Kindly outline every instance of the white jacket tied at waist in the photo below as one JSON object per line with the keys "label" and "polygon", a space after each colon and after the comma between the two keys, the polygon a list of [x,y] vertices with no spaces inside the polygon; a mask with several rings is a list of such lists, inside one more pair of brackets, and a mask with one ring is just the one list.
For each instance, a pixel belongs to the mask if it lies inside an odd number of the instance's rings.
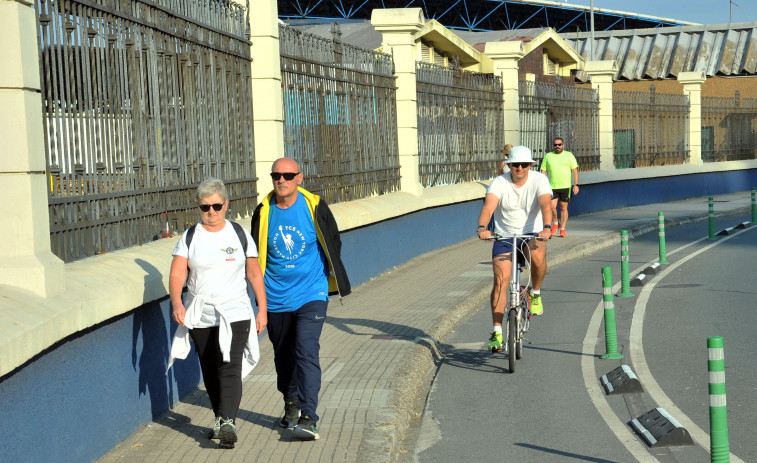
{"label": "white jacket tied at waist", "polygon": [[[176,359],[186,359],[191,349],[189,332],[201,318],[203,308],[206,304],[212,305],[220,316],[219,335],[219,346],[225,363],[230,361],[230,349],[232,337],[231,325],[218,307],[234,298],[219,299],[206,298],[198,294],[186,310],[184,325],[179,325],[173,338],[166,373],[166,375]],[[260,353],[254,315],[251,304],[248,303],[251,323],[248,339],[244,347],[242,369],[242,378],[246,377],[256,365],[260,358]]]}

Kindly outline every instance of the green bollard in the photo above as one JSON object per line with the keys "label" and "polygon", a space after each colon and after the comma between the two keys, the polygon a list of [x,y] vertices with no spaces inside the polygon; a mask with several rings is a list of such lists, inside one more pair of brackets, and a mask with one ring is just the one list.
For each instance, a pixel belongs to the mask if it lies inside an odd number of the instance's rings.
{"label": "green bollard", "polygon": [[714,203],[713,198],[711,195],[708,199],[709,207],[709,240],[712,241],[716,240],[714,229]]}
{"label": "green bollard", "polygon": [[602,267],[603,285],[603,295],[604,313],[605,327],[606,347],[607,353],[600,358],[604,359],[620,359],[624,356],[618,353],[617,348],[617,338],[612,289],[612,270],[610,266]]}
{"label": "green bollard", "polygon": [[757,206],[755,188],[754,186],[751,190],[751,223],[753,224],[757,224]]}
{"label": "green bollard", "polygon": [[710,433],[711,439],[710,443],[711,463],[729,462],[729,450],[725,382],[723,338],[716,336],[707,338],[708,353],[709,388],[710,410]]}
{"label": "green bollard", "polygon": [[670,263],[666,260],[665,230],[664,223],[664,216],[663,212],[658,212],[658,225],[659,247],[659,264],[666,264]]}
{"label": "green bollard", "polygon": [[622,230],[621,233],[621,292],[617,297],[632,297],[635,295],[630,291],[629,272],[629,262],[628,239],[628,230]]}

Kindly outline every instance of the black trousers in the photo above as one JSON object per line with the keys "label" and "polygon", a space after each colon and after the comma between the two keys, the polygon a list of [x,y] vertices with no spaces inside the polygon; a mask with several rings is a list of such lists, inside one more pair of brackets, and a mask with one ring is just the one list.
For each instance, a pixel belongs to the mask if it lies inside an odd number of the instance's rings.
{"label": "black trousers", "polygon": [[195,345],[195,349],[198,355],[205,385],[215,417],[221,417],[225,419],[235,419],[241,402],[242,388],[241,374],[243,350],[249,335],[252,320],[245,320],[231,323],[232,337],[230,352],[230,362],[223,363],[223,358],[219,345],[219,327],[197,328],[190,330],[190,335]]}

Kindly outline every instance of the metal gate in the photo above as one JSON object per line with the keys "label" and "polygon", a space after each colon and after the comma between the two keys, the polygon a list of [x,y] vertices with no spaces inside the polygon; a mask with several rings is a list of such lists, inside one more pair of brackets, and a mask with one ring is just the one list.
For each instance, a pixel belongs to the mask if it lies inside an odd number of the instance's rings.
{"label": "metal gate", "polygon": [[613,126],[615,143],[614,164],[616,168],[642,167],[682,164],[689,158],[688,126],[689,122],[689,100],[687,95],[665,94],[656,94],[654,85],[651,84],[649,93],[613,91]]}
{"label": "metal gate", "polygon": [[211,175],[225,181],[229,190],[232,213],[244,216],[251,212],[256,202],[252,123],[252,105],[248,9],[234,2],[211,0],[36,0],[44,128],[47,168],[52,251],[66,262],[144,243],[166,234],[166,223],[172,231],[181,231],[199,219],[193,196],[197,184]]}
{"label": "metal gate", "polygon": [[496,175],[498,164],[502,160],[504,144],[502,84],[498,76],[461,70],[456,66],[448,67],[426,62],[416,62],[419,165],[420,180],[424,187],[459,183],[491,178]]}
{"label": "metal gate", "polygon": [[534,159],[540,163],[546,153],[551,152],[554,139],[560,136],[564,141],[566,150],[573,153],[579,166],[579,170],[586,171],[599,169],[598,130],[598,115],[599,101],[597,92],[592,89],[560,84],[559,77],[556,84],[543,82],[519,81],[520,143],[531,148]]}
{"label": "metal gate", "polygon": [[335,24],[332,29],[332,40],[305,33],[283,25],[279,26],[284,118],[285,153],[287,157],[296,159],[305,175],[304,186],[310,191],[317,193],[330,203],[346,201],[378,195],[398,190],[400,181],[396,113],[396,90],[393,73],[393,63],[390,55],[341,43],[339,27]]}
{"label": "metal gate", "polygon": [[733,98],[716,97],[702,97],[702,158],[705,162],[754,159],[757,152],[757,98],[742,98],[737,90]]}

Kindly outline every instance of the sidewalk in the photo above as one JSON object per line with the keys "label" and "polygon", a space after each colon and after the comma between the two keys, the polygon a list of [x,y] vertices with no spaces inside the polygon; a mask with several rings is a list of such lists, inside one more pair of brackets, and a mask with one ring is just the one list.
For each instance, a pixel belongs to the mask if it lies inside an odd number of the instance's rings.
{"label": "sidewalk", "polygon": [[[206,436],[213,419],[204,390],[196,390],[156,421],[139,430],[101,458],[99,462],[142,462],[246,461],[275,462],[307,461],[388,462],[407,452],[401,439],[415,432],[440,352],[437,347],[463,317],[481,307],[488,298],[491,282],[490,245],[473,238],[459,244],[423,255],[358,287],[340,303],[332,298],[321,341],[321,362],[323,381],[318,409],[320,441],[302,442],[293,439],[291,431],[278,426],[283,411],[283,400],[276,388],[271,346],[266,337],[261,338],[261,363],[246,380],[237,424],[239,440],[234,450],[221,450]],[[708,203],[704,198],[628,208],[570,218],[567,238],[554,237],[548,244],[548,265],[553,266],[619,243],[619,231],[625,229],[632,236],[657,230],[659,211],[665,212],[666,229],[678,224],[704,220],[702,235],[707,236]],[[748,214],[751,209],[750,192],[715,196],[716,216]],[[475,219],[471,224],[471,236],[475,228]],[[486,334],[482,326],[482,343]]]}

